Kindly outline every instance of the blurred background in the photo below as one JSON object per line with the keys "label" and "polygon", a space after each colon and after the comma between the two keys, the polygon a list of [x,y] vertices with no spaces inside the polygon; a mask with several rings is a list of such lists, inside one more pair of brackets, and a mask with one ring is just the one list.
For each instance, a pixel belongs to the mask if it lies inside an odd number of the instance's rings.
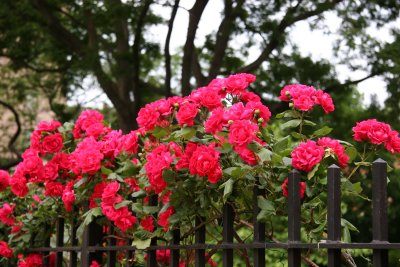
{"label": "blurred background", "polygon": [[[156,0],[129,1],[125,0],[1,0],[0,8],[0,169],[10,169],[20,161],[20,154],[29,144],[30,133],[40,120],[53,118],[64,122],[73,120],[84,108],[95,108],[103,112],[113,127],[128,132],[137,127],[135,119],[140,108],[152,100],[175,95],[187,95],[195,88],[207,85],[212,79],[240,72],[248,72],[258,76],[251,90],[259,94],[275,115],[288,107],[278,101],[279,90],[286,84],[297,83],[312,85],[331,94],[337,110],[330,116],[316,113],[321,123],[335,127],[332,136],[351,142],[351,127],[358,121],[368,118],[376,118],[390,124],[399,131],[400,96],[400,2],[396,0],[267,1],[263,0]],[[355,201],[346,206],[350,214],[348,220],[353,222],[363,218],[356,226],[363,232],[370,232],[370,202]],[[400,209],[396,203],[400,196],[400,187],[394,170],[390,187],[390,214],[393,224]],[[398,243],[400,238],[400,231],[393,227],[390,236]],[[355,241],[369,241],[371,236],[355,234]],[[363,188],[368,195],[368,182]]]}

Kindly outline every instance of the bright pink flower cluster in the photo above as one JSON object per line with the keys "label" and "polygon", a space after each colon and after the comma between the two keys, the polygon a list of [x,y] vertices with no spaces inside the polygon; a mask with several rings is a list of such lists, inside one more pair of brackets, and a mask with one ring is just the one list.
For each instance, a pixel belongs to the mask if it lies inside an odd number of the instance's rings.
{"label": "bright pink flower cluster", "polygon": [[338,140],[335,140],[328,137],[323,137],[318,140],[318,145],[322,146],[325,149],[331,149],[337,157],[339,165],[343,168],[347,166],[349,160],[349,156],[347,155],[345,150],[343,146],[340,144]]}
{"label": "bright pink flower cluster", "polygon": [[127,206],[124,206],[117,209],[114,206],[123,201],[123,197],[117,194],[120,188],[120,184],[117,182],[110,182],[104,189],[101,200],[102,200],[101,206],[103,214],[111,221],[120,229],[125,232],[132,227],[136,222],[136,217],[132,215]]}
{"label": "bright pink flower cluster", "polygon": [[321,105],[326,114],[334,111],[334,105],[332,99],[329,94],[321,90],[317,90],[313,87],[300,84],[291,84],[293,85],[288,85],[283,88],[280,93],[280,100],[290,102],[292,102],[294,107],[295,108],[302,111],[311,111],[315,105]]}
{"label": "bright pink flower cluster", "polygon": [[104,117],[102,114],[97,111],[93,110],[86,110],[81,113],[76,122],[74,128],[72,132],[75,139],[79,139],[83,137],[88,137],[90,136],[97,139],[102,135],[106,133],[110,130],[107,126],[106,128],[103,123]]}
{"label": "bright pink flower cluster", "polygon": [[375,119],[369,119],[361,122],[357,122],[356,126],[352,128],[354,135],[353,133],[354,140],[361,142],[363,141],[367,141],[375,145],[383,144],[387,150],[393,154],[396,153],[400,153],[400,142],[399,133],[391,128],[388,124],[378,121]]}
{"label": "bright pink flower cluster", "polygon": [[47,153],[55,153],[59,151],[63,148],[63,139],[62,134],[58,132],[58,128],[62,125],[57,121],[53,120],[48,122],[47,121],[43,121],[39,123],[35,130],[32,134],[30,139],[31,141],[31,147],[36,151],[42,154]]}
{"label": "bright pink flower cluster", "polygon": [[292,165],[294,168],[308,172],[312,170],[314,166],[320,163],[325,153],[324,149],[320,146],[318,146],[316,142],[309,139],[308,141],[300,143],[291,153],[292,161]]}
{"label": "bright pink flower cluster", "polygon": [[0,241],[0,256],[8,258],[11,258],[12,257],[13,251],[5,241]]}
{"label": "bright pink flower cluster", "polygon": [[159,214],[158,226],[159,225],[163,227],[165,231],[168,231],[169,226],[169,222],[168,220],[171,215],[175,213],[175,211],[174,207],[170,206],[165,212]]}
{"label": "bright pink flower cluster", "polygon": [[9,185],[10,177],[8,173],[9,172],[3,171],[5,170],[0,170],[0,192],[4,191]]}
{"label": "bright pink flower cluster", "polygon": [[41,254],[33,253],[34,254],[29,254],[24,260],[21,256],[20,259],[20,260],[18,264],[18,267],[41,267],[42,265],[43,259],[42,261],[42,256]]}
{"label": "bright pink flower cluster", "polygon": [[0,208],[0,221],[4,224],[10,226],[14,224],[15,223],[15,219],[13,215],[15,206],[15,203],[14,205],[10,205],[8,202],[4,203],[2,208]]}
{"label": "bright pink flower cluster", "polygon": [[216,183],[222,176],[222,170],[219,161],[219,152],[215,148],[213,144],[207,145],[199,145],[190,141],[186,146],[185,153],[176,164],[176,168],[179,170],[185,168],[189,169],[190,174],[194,175],[198,175],[204,177],[208,177],[208,181],[211,183]]}
{"label": "bright pink flower cluster", "polygon": [[349,156],[345,152],[344,147],[336,140],[332,139],[328,137],[325,137],[318,140],[317,142],[310,140],[301,143],[293,150],[291,154],[292,160],[292,166],[297,169],[309,172],[314,168],[314,166],[321,162],[325,154],[325,149],[328,149],[334,153],[341,167],[347,166],[349,160]]}

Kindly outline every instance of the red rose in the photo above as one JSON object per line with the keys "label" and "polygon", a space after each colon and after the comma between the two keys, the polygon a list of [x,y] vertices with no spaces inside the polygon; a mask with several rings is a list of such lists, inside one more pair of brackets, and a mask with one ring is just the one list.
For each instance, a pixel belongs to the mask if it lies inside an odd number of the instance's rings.
{"label": "red rose", "polygon": [[21,173],[16,172],[12,177],[10,180],[10,184],[12,192],[17,196],[22,197],[26,196],[28,194],[29,190],[27,186],[27,181],[25,177],[20,174]]}
{"label": "red rose", "polygon": [[0,210],[0,221],[4,224],[10,226],[14,224],[15,223],[15,219],[13,216],[14,209],[15,207],[15,203],[14,205],[10,205],[8,202],[4,203],[2,208]]}
{"label": "red rose", "polygon": [[[288,178],[286,178],[284,182],[281,186],[282,188],[282,192],[283,194],[287,199],[288,195]],[[306,188],[306,183],[304,182],[300,182],[300,198],[303,199]]]}
{"label": "red rose", "polygon": [[244,147],[245,147],[256,138],[256,132],[259,130],[257,125],[254,124],[246,120],[237,120],[239,121],[235,121],[232,125],[230,125],[228,137],[229,143],[230,143],[235,146]]}
{"label": "red rose", "polygon": [[120,189],[120,185],[117,181],[109,183],[106,187],[105,187],[101,196],[103,202],[109,205],[114,205],[115,203],[116,198],[118,190]]}
{"label": "red rose", "polygon": [[142,220],[141,221],[140,223],[144,230],[151,232],[153,232],[154,228],[154,221],[152,217],[150,216],[148,216]]}
{"label": "red rose", "polygon": [[7,243],[4,241],[0,241],[0,256],[6,257],[7,258],[11,258],[12,256],[13,251],[10,247],[9,249],[8,243]]}
{"label": "red rose", "polygon": [[4,171],[5,170],[0,170],[0,192],[5,190],[9,185],[10,176],[9,176],[8,172]]}
{"label": "red rose", "polygon": [[209,133],[216,134],[222,130],[224,122],[224,109],[222,108],[217,108],[215,109],[214,109],[208,119],[205,123],[205,132]]}
{"label": "red rose", "polygon": [[136,120],[139,126],[139,127],[143,127],[147,130],[153,130],[155,127],[158,120],[160,116],[160,113],[153,107],[148,104],[143,108],[141,108],[138,114],[138,116]]}
{"label": "red rose", "polygon": [[176,115],[177,120],[180,126],[184,126],[185,124],[188,126],[193,126],[194,122],[194,118],[195,118],[198,112],[197,105],[189,102],[184,102],[180,107]]}
{"label": "red rose", "polygon": [[171,205],[167,210],[159,215],[158,225],[159,223],[159,225],[164,227],[164,231],[167,232],[169,227],[169,223],[168,219],[171,215],[175,213],[175,211],[173,207]]}
{"label": "red rose", "polygon": [[45,190],[44,195],[47,196],[57,197],[58,196],[62,196],[64,189],[63,185],[59,182],[47,182],[45,185]]}
{"label": "red rose", "polygon": [[61,134],[62,133],[56,133],[56,134],[44,136],[42,143],[43,151],[49,153],[55,153],[59,151],[63,148],[63,138]]}
{"label": "red rose", "polygon": [[292,160],[292,165],[294,168],[308,172],[312,170],[314,166],[318,164],[322,159],[325,153],[324,149],[320,146],[317,145],[315,141],[307,140],[309,141],[300,143],[298,147],[293,150],[291,154]]}
{"label": "red rose", "polygon": [[207,176],[210,183],[216,183],[222,176],[222,171],[219,162],[219,152],[211,145],[207,146],[203,145],[199,145],[193,153],[190,159],[189,164],[189,168],[190,174],[194,175]]}
{"label": "red rose", "polygon": [[349,160],[349,156],[347,155],[345,150],[343,146],[339,143],[339,141],[332,139],[328,137],[323,137],[318,140],[318,145],[319,145],[325,148],[329,148],[336,154],[340,166],[343,167],[347,166]]}

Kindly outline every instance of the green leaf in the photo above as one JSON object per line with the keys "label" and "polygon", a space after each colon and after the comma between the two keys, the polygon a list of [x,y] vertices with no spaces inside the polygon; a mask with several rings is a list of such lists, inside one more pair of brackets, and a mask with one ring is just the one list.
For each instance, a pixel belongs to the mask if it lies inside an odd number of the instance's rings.
{"label": "green leaf", "polygon": [[159,209],[158,206],[143,206],[143,212],[146,214],[153,214],[157,213]]}
{"label": "green leaf", "polygon": [[327,221],[324,222],[318,226],[319,227],[313,229],[312,231],[311,229],[311,232],[316,234],[322,232],[324,229],[327,223]]}
{"label": "green leaf", "polygon": [[334,129],[326,126],[324,126],[324,127],[315,131],[314,131],[313,135],[317,137],[324,136],[330,133],[330,132]]}
{"label": "green leaf", "polygon": [[310,180],[315,174],[317,172],[320,165],[321,164],[317,164],[307,175],[307,178]]}
{"label": "green leaf", "polygon": [[153,135],[153,136],[157,138],[161,138],[167,135],[168,135],[169,131],[165,128],[157,127],[155,127],[155,129],[149,132]]}
{"label": "green leaf", "polygon": [[353,183],[353,191],[359,194],[361,193],[363,189],[362,190],[361,183],[359,182],[355,182],[357,183]]}
{"label": "green leaf", "polygon": [[279,152],[287,148],[289,140],[289,136],[286,136],[284,137],[279,140],[274,144],[273,149],[275,152]]}
{"label": "green leaf", "polygon": [[82,185],[87,182],[87,177],[85,177],[81,178],[78,182],[75,183],[74,188],[78,188]]}
{"label": "green leaf", "polygon": [[232,179],[228,179],[227,181],[220,186],[220,188],[224,187],[223,200],[225,203],[227,199],[228,199],[232,192],[233,188],[234,180]]}
{"label": "green leaf", "polygon": [[195,136],[196,134],[196,129],[192,127],[185,127],[180,130],[175,132],[175,136],[178,137],[180,137],[184,139],[188,140]]}
{"label": "green leaf", "polygon": [[113,171],[112,170],[107,168],[103,166],[101,166],[101,173],[107,175],[111,174]]}
{"label": "green leaf", "polygon": [[118,209],[122,207],[127,206],[132,203],[132,201],[126,200],[123,201],[119,203],[114,206],[115,209]]}
{"label": "green leaf", "polygon": [[292,132],[291,134],[294,138],[299,139],[306,139],[308,138],[304,135],[296,132]]}
{"label": "green leaf", "polygon": [[298,111],[292,110],[287,110],[283,112],[276,115],[276,118],[298,118],[300,117],[300,113]]}
{"label": "green leaf", "polygon": [[244,176],[245,172],[241,167],[231,167],[224,169],[223,172],[226,175],[228,175],[234,178],[240,178]]}
{"label": "green leaf", "polygon": [[282,160],[285,166],[292,166],[292,159],[288,157],[283,157],[283,159]]}
{"label": "green leaf", "polygon": [[343,230],[343,241],[346,243],[351,243],[351,237],[349,229],[346,227],[344,227]]}
{"label": "green leaf", "polygon": [[265,148],[262,148],[257,154],[260,159],[260,161],[261,163],[267,161],[271,161],[272,151],[269,150]]}
{"label": "green leaf", "polygon": [[173,170],[168,168],[164,169],[162,173],[162,177],[168,184],[174,182],[174,176],[175,174]]}
{"label": "green leaf", "polygon": [[354,147],[352,146],[350,146],[346,148],[346,153],[349,157],[350,158],[350,162],[351,162],[357,157],[358,153],[357,149]]}
{"label": "green leaf", "polygon": [[140,190],[138,191],[137,191],[131,194],[132,197],[136,198],[141,197],[146,195],[146,192],[144,190]]}
{"label": "green leaf", "polygon": [[272,153],[272,155],[271,160],[274,165],[278,165],[282,163],[282,156],[280,156],[280,155],[276,153]]}
{"label": "green leaf", "polygon": [[82,223],[80,225],[77,230],[77,236],[80,237],[83,235],[83,232],[86,226],[90,224],[93,220],[94,218],[102,215],[102,211],[100,207],[96,207],[96,208],[91,209],[88,211],[83,215],[84,219]]}
{"label": "green leaf", "polygon": [[151,243],[151,238],[144,240],[138,239],[134,240],[131,245],[135,247],[135,248],[140,250],[145,249],[149,247]]}
{"label": "green leaf", "polygon": [[126,177],[133,176],[139,173],[139,168],[129,160],[126,161],[122,162],[121,166],[116,172],[121,175]]}
{"label": "green leaf", "polygon": [[281,125],[281,129],[292,128],[294,128],[300,125],[301,121],[300,119],[295,119],[288,121],[284,123]]}
{"label": "green leaf", "polygon": [[247,147],[247,148],[253,152],[258,152],[260,148],[260,147],[257,143],[253,142],[252,142],[248,144]]}
{"label": "green leaf", "polygon": [[316,123],[313,122],[308,120],[305,120],[303,121],[304,125],[311,126],[316,126]]}
{"label": "green leaf", "polygon": [[350,222],[343,218],[341,218],[341,226],[344,227],[345,227],[352,231],[359,232],[357,228],[352,224]]}
{"label": "green leaf", "polygon": [[354,164],[357,166],[364,166],[368,167],[372,165],[372,163],[370,162],[355,162]]}
{"label": "green leaf", "polygon": [[258,206],[261,210],[257,216],[257,220],[260,221],[266,221],[267,218],[271,216],[276,214],[275,209],[273,202],[272,202],[268,200],[262,196],[258,196],[257,201]]}

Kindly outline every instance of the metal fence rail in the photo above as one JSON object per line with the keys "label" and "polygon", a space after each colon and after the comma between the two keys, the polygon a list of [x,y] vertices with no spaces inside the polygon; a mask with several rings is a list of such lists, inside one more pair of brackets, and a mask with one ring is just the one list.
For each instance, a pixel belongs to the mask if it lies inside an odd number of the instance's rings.
{"label": "metal fence rail", "polygon": [[[373,267],[388,266],[388,249],[400,249],[400,243],[388,243],[387,195],[387,163],[379,158],[372,166],[373,240],[369,243],[341,243],[341,208],[340,168],[335,165],[328,167],[327,218],[328,239],[317,243],[302,243],[300,237],[301,219],[300,208],[301,203],[300,194],[300,173],[294,169],[289,175],[288,192],[288,241],[280,243],[266,241],[265,224],[256,220],[257,215],[260,210],[257,204],[257,197],[265,194],[264,190],[259,188],[257,182],[253,190],[253,231],[254,237],[252,243],[234,243],[234,220],[235,216],[233,207],[228,203],[224,205],[222,218],[223,226],[223,242],[219,244],[206,244],[206,218],[197,217],[195,223],[194,244],[188,245],[180,245],[180,230],[173,230],[173,240],[167,245],[157,245],[157,239],[152,239],[150,247],[146,249],[147,253],[147,266],[152,267],[157,266],[156,249],[170,249],[170,267],[179,267],[181,250],[195,250],[194,262],[196,267],[205,266],[207,261],[206,250],[214,249],[222,252],[222,267],[234,267],[234,249],[253,249],[253,263],[255,267],[265,266],[266,249],[282,249],[288,251],[288,266],[293,267],[301,266],[301,251],[305,249],[326,249],[328,256],[328,267],[341,266],[341,249],[373,249]],[[56,247],[50,247],[50,236],[44,242],[43,247],[29,248],[29,252],[38,252],[48,255],[52,251],[56,252],[56,267],[63,267],[63,255],[69,252],[69,266],[78,266],[78,258],[80,254],[80,266],[88,267],[93,259],[101,262],[102,256],[107,255],[106,267],[116,267],[116,252],[123,252],[128,260],[136,249],[131,246],[116,246],[115,238],[108,239],[107,243],[103,245],[102,227],[93,222],[85,230],[82,243],[79,247],[76,238],[76,220],[70,222],[72,231],[72,246],[64,246],[63,239],[65,221],[61,217],[57,219],[56,230]],[[149,198],[149,205],[155,206],[158,202],[157,195]],[[48,263],[45,259],[43,267]],[[112,234],[112,227],[110,227],[110,234]],[[127,266],[134,266],[127,262]]]}

